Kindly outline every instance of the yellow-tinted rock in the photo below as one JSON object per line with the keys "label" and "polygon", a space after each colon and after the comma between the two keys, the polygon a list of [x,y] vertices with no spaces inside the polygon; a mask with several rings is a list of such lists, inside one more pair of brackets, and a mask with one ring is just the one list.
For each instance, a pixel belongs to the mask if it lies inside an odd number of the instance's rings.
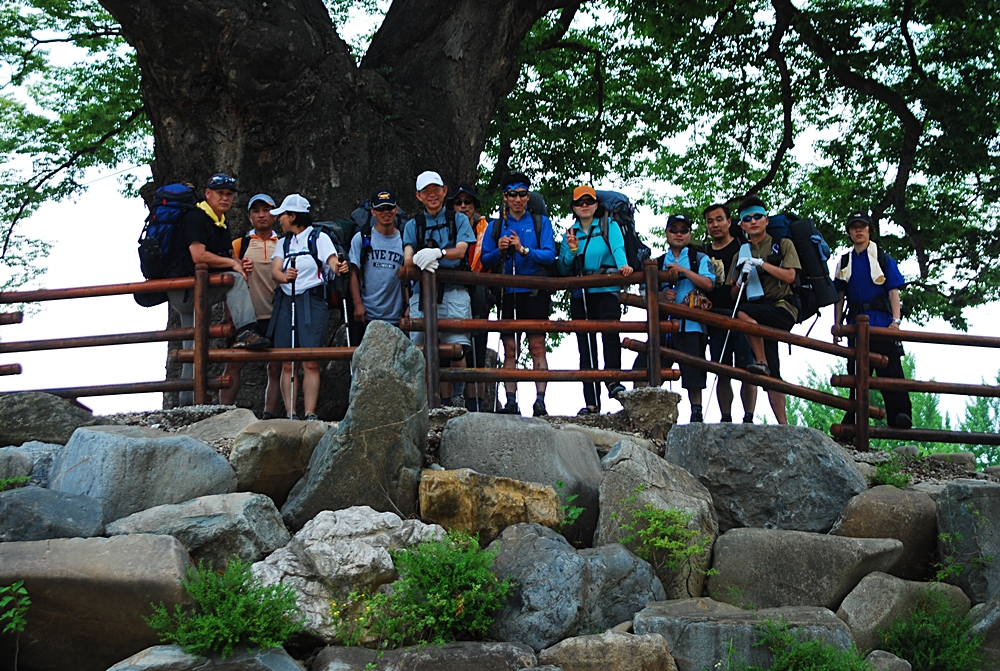
{"label": "yellow-tinted rock", "polygon": [[456,529],[479,535],[480,544],[484,545],[496,538],[504,528],[518,523],[534,522],[554,529],[559,523],[560,505],[555,489],[551,486],[499,477],[483,475],[469,469],[452,470],[423,470],[419,490],[421,516],[450,530]]}

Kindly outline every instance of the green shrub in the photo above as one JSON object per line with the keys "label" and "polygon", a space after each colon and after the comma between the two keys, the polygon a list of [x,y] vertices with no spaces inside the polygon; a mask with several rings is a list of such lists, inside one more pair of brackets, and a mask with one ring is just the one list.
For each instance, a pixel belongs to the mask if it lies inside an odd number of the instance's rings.
{"label": "green shrub", "polygon": [[513,585],[509,579],[500,581],[490,569],[497,552],[482,551],[476,538],[460,532],[452,532],[444,540],[427,542],[391,553],[400,578],[391,585],[391,593],[370,595],[354,592],[342,603],[331,603],[332,625],[339,639],[349,645],[365,645],[378,648],[392,648],[419,642],[442,644],[461,638],[480,636],[491,628],[496,611],[501,608]]}
{"label": "green shrub", "polygon": [[[806,640],[800,634],[789,629],[787,622],[767,619],[757,625],[762,637],[753,645],[757,647],[766,646],[773,655],[773,661],[770,671],[873,671],[871,666],[857,649],[843,650],[823,641]],[[735,655],[731,645],[726,659],[715,666],[716,671],[766,671],[763,667],[745,664],[742,660],[734,660]]]}
{"label": "green shrub", "polygon": [[0,624],[4,624],[1,632],[5,634],[13,632],[15,636],[15,649],[13,670],[17,670],[19,651],[19,637],[27,625],[26,614],[31,602],[22,580],[6,586],[0,586]]}
{"label": "green shrub", "polygon": [[901,489],[906,487],[910,481],[910,476],[902,471],[903,464],[902,459],[898,454],[890,453],[890,460],[875,465],[875,471],[874,475],[869,476],[869,482],[871,486],[884,485],[890,485]]}
{"label": "green shrub", "polygon": [[22,487],[28,483],[30,478],[27,476],[17,476],[9,478],[0,478],[0,492],[6,491]]}
{"label": "green shrub", "polygon": [[181,645],[186,652],[200,655],[209,652],[221,652],[223,658],[231,654],[236,646],[258,646],[264,649],[281,647],[289,638],[303,628],[303,620],[297,604],[294,589],[287,585],[263,586],[251,572],[251,566],[234,557],[225,570],[217,572],[202,563],[197,569],[189,567],[184,587],[197,604],[193,610],[177,605],[173,613],[169,613],[162,603],[154,608],[153,614],[145,620],[159,634],[162,642]]}
{"label": "green shrub", "polygon": [[909,616],[880,633],[884,642],[881,648],[909,661],[914,671],[979,671],[981,667],[980,649],[985,636],[971,636],[971,623],[967,615],[962,614],[939,593],[928,589]]}

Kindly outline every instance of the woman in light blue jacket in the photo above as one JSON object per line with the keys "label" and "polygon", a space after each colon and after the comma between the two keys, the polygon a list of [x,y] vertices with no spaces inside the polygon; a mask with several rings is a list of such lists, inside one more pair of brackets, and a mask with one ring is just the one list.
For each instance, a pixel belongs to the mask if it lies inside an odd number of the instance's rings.
{"label": "woman in light blue jacket", "polygon": [[[564,275],[588,275],[619,272],[625,276],[632,274],[633,268],[627,263],[623,236],[618,224],[607,216],[603,207],[598,204],[596,192],[589,184],[574,189],[571,205],[575,218],[574,224],[567,229],[558,260],[559,272]],[[618,296],[620,289],[617,285],[581,290],[573,290],[571,296],[571,319],[621,319],[621,308]],[[581,369],[597,369],[597,334],[577,333]],[[605,369],[621,369],[621,343],[618,333],[603,333],[602,337]],[[600,413],[600,398],[598,382],[584,382],[585,407],[579,411],[580,415]],[[605,381],[611,399],[626,389],[616,381]]]}

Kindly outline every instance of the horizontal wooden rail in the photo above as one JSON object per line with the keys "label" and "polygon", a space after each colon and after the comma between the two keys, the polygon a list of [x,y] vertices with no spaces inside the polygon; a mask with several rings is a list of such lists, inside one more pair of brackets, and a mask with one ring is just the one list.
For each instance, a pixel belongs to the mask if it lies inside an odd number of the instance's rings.
{"label": "horizontal wooden rail", "polygon": [[[1000,337],[979,336],[966,334],[946,334],[874,327],[869,327],[870,338],[906,342],[913,342],[995,348],[1000,348]],[[833,326],[831,330],[833,335],[840,336],[853,337],[857,328],[853,325]]]}
{"label": "horizontal wooden rail", "polygon": [[[845,358],[855,358],[855,350],[853,349],[814,339],[758,324],[737,320],[710,312],[694,309],[686,306],[660,301],[659,306],[661,314],[665,313],[679,319],[685,319],[703,324],[745,333],[767,339],[775,340]],[[624,293],[621,297],[623,304],[642,308],[646,307],[644,298]],[[871,353],[870,360],[877,367],[884,367],[888,361],[885,355]]]}
{"label": "horizontal wooden rail", "polygon": [[[64,398],[73,398],[97,396],[105,396],[147,393],[182,391],[193,391],[195,382],[191,379],[171,379],[162,381],[129,383],[108,385],[73,387],[48,389],[28,390],[24,392],[0,392],[0,395],[15,393],[26,393],[30,391],[49,394]],[[228,376],[210,377],[208,383],[208,389],[223,389],[232,387],[232,378]]]}
{"label": "horizontal wooden rail", "polygon": [[[318,347],[316,348],[278,348],[259,350],[233,349],[208,349],[208,362],[213,363],[225,362],[316,361],[350,360],[357,347]],[[438,348],[441,357],[449,359],[462,356],[461,344],[441,344]],[[170,361],[182,363],[190,363],[194,361],[194,350],[178,349],[170,352]]]}
{"label": "horizontal wooden rail", "polygon": [[[445,332],[509,332],[513,331],[547,333],[553,332],[570,333],[644,333],[648,330],[646,321],[590,320],[541,320],[511,319],[490,320],[480,319],[438,319],[438,330]],[[425,327],[424,320],[405,318],[400,320],[399,328],[404,331],[413,331],[422,332]],[[663,333],[674,332],[680,327],[677,322],[661,322],[661,329]]]}
{"label": "horizontal wooden rail", "polygon": [[[946,394],[986,397],[1000,397],[1000,387],[987,385],[944,383],[933,381],[921,381],[897,378],[871,377],[869,383],[870,388],[882,390]],[[831,385],[835,387],[854,388],[856,384],[856,378],[852,375],[833,375],[831,379]]]}
{"label": "horizontal wooden rail", "polygon": [[[111,335],[29,341],[0,342],[0,354],[74,348],[177,341],[193,340],[195,328],[177,328],[168,330]],[[222,338],[231,337],[234,333],[233,324],[224,324],[209,326],[209,338]]]}
{"label": "horizontal wooden rail", "polygon": [[[504,369],[441,368],[441,381],[493,382],[522,381],[572,382],[612,380],[617,381],[645,381],[649,378],[646,370],[552,370]],[[680,370],[670,368],[662,370],[663,380],[676,380],[680,378]]]}
{"label": "horizontal wooden rail", "polygon": [[[634,273],[627,278],[617,273],[584,276],[560,277],[516,275],[493,273],[476,273],[440,268],[435,272],[438,284],[475,285],[493,287],[513,287],[551,291],[618,286],[626,286],[644,283],[644,274]],[[416,281],[421,281],[421,273],[417,268],[402,268],[399,274],[400,278]]]}
{"label": "horizontal wooden rail", "polygon": [[19,311],[18,312],[4,313],[0,313],[0,325],[9,325],[23,323],[23,313]]}
{"label": "horizontal wooden rail", "polygon": [[4,364],[0,366],[0,376],[5,376],[20,375],[22,372],[22,368],[20,364]]}
{"label": "horizontal wooden rail", "polygon": [[[758,375],[742,369],[706,360],[699,357],[668,348],[661,348],[662,357],[674,362],[706,370],[719,376],[728,377],[769,389],[847,411],[853,409],[854,402],[850,399],[786,382],[777,378]],[[623,342],[623,347],[638,352],[646,351],[646,343],[626,338]],[[871,416],[879,419],[884,418],[884,408],[870,406]]]}
{"label": "horizontal wooden rail", "polygon": [[[0,304],[25,303],[80,298],[185,290],[194,288],[195,277],[182,277],[147,281],[141,282],[62,289],[48,289],[12,292],[0,292]],[[209,274],[209,286],[232,286],[235,280],[230,274]]]}
{"label": "horizontal wooden rail", "polygon": [[[1000,434],[953,431],[917,428],[907,429],[900,429],[882,426],[869,426],[869,434],[871,438],[875,438],[916,442],[934,442],[991,445],[1000,445]],[[834,437],[848,439],[854,438],[856,430],[854,425],[832,424],[830,432]]]}

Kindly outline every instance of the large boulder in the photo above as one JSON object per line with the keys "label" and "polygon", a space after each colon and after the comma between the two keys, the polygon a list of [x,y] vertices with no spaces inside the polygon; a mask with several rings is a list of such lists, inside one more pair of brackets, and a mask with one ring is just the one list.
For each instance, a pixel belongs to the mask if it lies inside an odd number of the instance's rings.
{"label": "large boulder", "polygon": [[235,473],[224,458],[207,446],[187,436],[175,436],[164,438],[137,438],[85,429],[78,429],[55,460],[50,477],[50,488],[57,491],[89,496],[102,501],[105,521],[112,521],[155,506],[182,502],[201,496],[234,492],[236,482]]}
{"label": "large boulder", "polygon": [[584,434],[594,443],[599,455],[603,457],[620,441],[627,440],[652,453],[659,455],[659,450],[653,442],[638,435],[629,435],[591,426],[570,423],[560,425],[556,428],[567,431],[574,431]]}
{"label": "large boulder", "polygon": [[[622,529],[622,525],[636,523],[633,511],[650,506],[663,511],[675,509],[692,516],[686,528],[699,532],[700,537],[696,540],[706,546],[705,552],[672,569],[664,562],[665,556],[656,556],[652,563],[669,599],[696,597],[702,594],[706,572],[710,568],[711,548],[718,534],[718,523],[711,496],[706,488],[685,470],[626,440],[617,443],[602,461],[604,475],[600,487],[600,516],[594,541],[597,546],[620,542],[630,533]],[[635,551],[639,543],[625,544],[630,550]]]}
{"label": "large boulder", "polygon": [[428,540],[440,540],[445,533],[441,526],[424,524],[412,519],[403,520],[393,513],[378,512],[367,506],[360,506],[336,511],[324,511],[308,522],[287,545],[252,567],[253,572],[266,585],[287,584],[295,587],[310,633],[330,643],[336,640],[330,622],[331,601],[344,599],[353,591],[369,593],[396,578],[396,572],[389,551],[406,547]]}
{"label": "large boulder", "polygon": [[887,571],[897,562],[902,553],[902,543],[894,539],[858,539],[803,532],[765,529],[733,529],[720,536],[715,545],[713,568],[719,572],[709,578],[708,592],[713,599],[749,608],[773,608],[787,606],[817,606],[835,610],[844,598],[865,576],[874,571]]}
{"label": "large boulder", "polygon": [[731,424],[690,424],[675,428],[668,436],[665,459],[686,469],[711,491],[718,516],[720,532],[739,527],[756,527],[825,533],[830,529],[840,512],[850,499],[868,488],[849,453],[819,431],[802,427]]}
{"label": "large boulder", "polygon": [[679,671],[702,671],[715,668],[719,660],[725,660],[732,649],[735,658],[762,668],[770,668],[774,657],[764,646],[755,646],[760,637],[759,626],[763,620],[783,620],[792,631],[808,640],[822,640],[831,645],[847,651],[853,644],[850,632],[845,624],[827,609],[812,607],[789,607],[754,610],[745,610],[706,598],[651,603],[634,617],[634,630],[637,635],[659,634],[664,638]]}
{"label": "large boulder", "polygon": [[251,410],[244,408],[236,408],[207,418],[181,428],[176,432],[182,435],[186,435],[206,444],[210,444],[221,439],[234,439],[242,430],[258,421],[256,416]]}
{"label": "large boulder", "polygon": [[602,634],[568,638],[538,653],[538,661],[542,664],[555,666],[567,671],[678,671],[665,640],[658,634],[634,635],[618,632],[609,631]]}
{"label": "large boulder", "polygon": [[[25,630],[20,636],[19,668],[34,671],[103,671],[120,660],[158,643],[158,636],[142,619],[151,613],[151,603],[163,603],[171,612],[177,604],[191,604],[182,584],[189,562],[187,552],[177,540],[168,536],[137,535],[117,538],[64,539],[0,544],[0,585],[23,579],[31,600]],[[0,659],[9,660],[14,656],[15,636],[0,636]]]}
{"label": "large boulder", "polygon": [[877,648],[881,642],[879,631],[890,627],[897,621],[908,616],[928,591],[936,592],[962,615],[968,614],[971,604],[960,588],[942,583],[929,583],[904,580],[882,572],[874,572],[865,577],[844,599],[836,615],[847,624],[859,649],[866,650]]}
{"label": "large boulder", "polygon": [[300,529],[320,511],[342,509],[357,505],[366,505],[381,511],[394,511],[405,517],[415,512],[420,474],[428,428],[428,415],[423,354],[398,329],[384,322],[375,321],[369,326],[362,342],[353,355],[350,405],[342,422],[326,433],[312,454],[306,475],[294,486],[281,511],[289,529]]}
{"label": "large boulder", "polygon": [[960,568],[960,574],[949,577],[947,581],[960,586],[975,603],[987,602],[1000,592],[1000,562],[993,559],[1000,556],[1000,484],[969,479],[962,479],[949,483],[937,500],[938,544],[939,561]]}
{"label": "large boulder", "polygon": [[912,667],[910,663],[888,652],[880,650],[873,650],[865,659],[869,664],[873,671],[912,671]]}
{"label": "large boulder", "polygon": [[909,580],[920,580],[925,579],[935,558],[937,535],[936,504],[926,493],[882,485],[861,493],[850,500],[831,529],[830,534],[840,536],[859,538],[895,538],[903,543],[903,555],[897,564],[888,573]]}
{"label": "large boulder", "polygon": [[470,413],[448,422],[442,433],[439,454],[441,465],[447,469],[469,468],[483,474],[554,486],[564,501],[574,496],[571,505],[583,508],[583,512],[573,525],[564,530],[565,536],[585,545],[591,545],[598,518],[599,488],[601,480],[600,462],[593,442],[582,433],[557,430],[543,420],[510,415],[486,413]]}
{"label": "large boulder", "polygon": [[0,542],[31,541],[60,538],[101,536],[104,528],[101,502],[90,497],[54,491],[33,486],[27,486],[0,493]]}
{"label": "large boulder", "polygon": [[305,671],[305,667],[295,660],[282,648],[275,648],[264,650],[257,648],[250,649],[240,648],[224,659],[217,653],[201,656],[185,653],[181,647],[176,645],[161,645],[146,649],[116,664],[106,671]]}
{"label": "large boulder", "polygon": [[235,556],[246,562],[253,563],[288,543],[290,537],[272,500],[262,494],[235,493],[201,497],[179,504],[159,506],[142,511],[108,524],[106,533],[110,536],[132,534],[153,534],[174,536],[186,547],[192,560],[199,565],[204,561],[216,570],[223,570],[231,557]]}
{"label": "large boulder", "polygon": [[419,493],[421,518],[439,524],[450,531],[456,529],[478,536],[480,544],[484,546],[493,541],[504,528],[518,523],[533,522],[555,529],[560,523],[560,503],[554,488],[550,486],[479,474],[469,469],[452,470],[424,470],[421,479]]}
{"label": "large boulder", "polygon": [[1000,594],[996,594],[988,603],[977,605],[970,614],[972,625],[971,631],[974,635],[984,635],[984,643],[981,649],[982,657],[988,668],[991,663],[994,668],[1000,668]]}
{"label": "large boulder", "polygon": [[55,444],[36,441],[28,441],[17,447],[12,446],[0,449],[0,479],[19,477],[29,477],[29,483],[41,487],[47,487],[52,464],[56,456],[63,448],[63,444]]}
{"label": "large boulder", "polygon": [[671,430],[677,422],[678,414],[677,406],[681,399],[680,394],[655,387],[640,387],[623,393],[617,399],[622,405],[626,414],[635,429],[653,438],[662,440]]}
{"label": "large boulder", "polygon": [[269,496],[279,508],[286,500],[289,492],[307,470],[313,452],[327,430],[326,424],[319,422],[307,422],[284,419],[255,422],[245,427],[236,437],[229,460],[237,475],[237,490],[263,494]]}
{"label": "large boulder", "polygon": [[422,645],[386,651],[380,655],[375,651],[363,648],[333,646],[322,649],[312,664],[311,671],[350,671],[369,668],[376,671],[518,671],[523,668],[533,668],[536,664],[536,658],[530,647],[510,642],[460,642],[444,645]]}
{"label": "large boulder", "polygon": [[19,446],[28,441],[38,441],[65,445],[77,428],[106,423],[103,419],[95,416],[89,411],[70,403],[59,397],[40,392],[25,392],[0,395],[0,446]]}
{"label": "large boulder", "polygon": [[493,570],[500,579],[512,578],[516,585],[507,606],[497,615],[492,633],[496,639],[524,643],[537,651],[548,647],[570,636],[605,630],[629,619],[649,601],[664,599],[663,588],[649,564],[636,557],[620,544],[576,551],[560,534],[536,524],[519,524],[507,528],[488,549],[498,551]]}

